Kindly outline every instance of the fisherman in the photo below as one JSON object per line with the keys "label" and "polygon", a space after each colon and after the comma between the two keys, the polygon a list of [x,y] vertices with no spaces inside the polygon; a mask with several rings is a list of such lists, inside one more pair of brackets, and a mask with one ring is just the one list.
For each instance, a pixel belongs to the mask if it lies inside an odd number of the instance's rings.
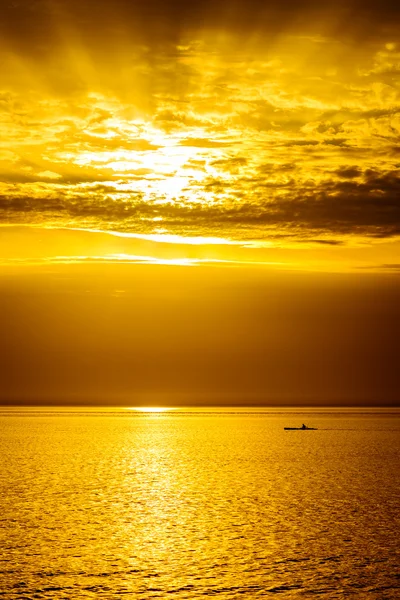
{"label": "fisherman", "polygon": [[302,429],[307,429],[306,425],[303,423],[302,425]]}

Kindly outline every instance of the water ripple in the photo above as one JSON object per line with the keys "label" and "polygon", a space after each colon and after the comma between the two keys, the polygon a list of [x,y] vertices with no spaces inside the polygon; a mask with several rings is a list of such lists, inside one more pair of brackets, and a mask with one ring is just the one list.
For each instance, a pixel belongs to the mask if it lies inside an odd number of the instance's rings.
{"label": "water ripple", "polygon": [[315,414],[313,421],[318,428],[313,436],[287,436],[282,427],[288,423],[284,414],[244,413],[153,418],[124,418],[108,412],[58,415],[38,411],[31,415],[6,414],[1,417],[0,457],[6,457],[0,468],[0,535],[5,542],[0,547],[0,597],[10,600],[97,598],[106,599],[129,597],[145,600],[172,598],[182,600],[217,597],[222,600],[280,596],[284,598],[322,596],[327,600],[346,597],[376,600],[395,600],[400,597],[398,532],[400,528],[398,507],[400,454],[399,419],[382,417],[374,428],[366,428],[366,416],[355,412],[344,416]]}

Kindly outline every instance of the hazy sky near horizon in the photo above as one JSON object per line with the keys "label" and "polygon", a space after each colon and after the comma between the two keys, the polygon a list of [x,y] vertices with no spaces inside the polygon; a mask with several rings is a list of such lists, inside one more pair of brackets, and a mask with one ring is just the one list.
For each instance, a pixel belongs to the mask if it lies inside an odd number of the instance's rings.
{"label": "hazy sky near horizon", "polygon": [[0,7],[0,200],[1,401],[121,401],[160,394],[209,402],[275,402],[392,403],[400,401],[395,349],[399,327],[400,215],[400,10],[397,2],[360,0],[234,0],[113,0],[3,0]]}
{"label": "hazy sky near horizon", "polygon": [[183,267],[167,265],[111,264],[68,264],[11,267],[0,277],[0,290],[2,322],[0,377],[0,403],[140,405],[252,404],[281,405],[397,405],[400,379],[398,361],[400,279],[387,274],[327,274],[268,270],[264,267],[244,268],[213,266]]}

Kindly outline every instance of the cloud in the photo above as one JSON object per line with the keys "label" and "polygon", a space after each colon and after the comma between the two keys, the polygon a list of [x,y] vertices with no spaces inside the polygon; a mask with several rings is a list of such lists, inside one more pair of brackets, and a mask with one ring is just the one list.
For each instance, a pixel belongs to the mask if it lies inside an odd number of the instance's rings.
{"label": "cloud", "polygon": [[293,171],[296,169],[296,165],[292,163],[277,163],[279,164],[271,163],[265,163],[258,166],[258,172],[262,174],[272,174],[277,172],[281,173]]}
{"label": "cloud", "polygon": [[57,29],[52,26],[54,22],[71,22],[80,34],[85,31],[90,44],[105,45],[104,40],[114,41],[121,30],[130,35],[133,31],[143,41],[154,41],[161,36],[163,40],[173,40],[183,28],[193,29],[200,24],[206,29],[212,26],[240,33],[248,33],[259,30],[276,35],[289,26],[295,24],[301,24],[305,37],[320,41],[324,39],[313,25],[315,21],[331,20],[335,24],[339,15],[347,25],[345,34],[359,39],[366,35],[378,36],[384,27],[389,33],[395,31],[399,9],[394,1],[382,0],[378,4],[371,0],[326,0],[323,5],[315,0],[286,0],[284,4],[278,0],[270,0],[267,4],[261,0],[240,0],[233,5],[227,0],[217,0],[213,3],[202,0],[194,0],[189,4],[181,0],[170,0],[166,3],[159,0],[149,0],[145,2],[133,2],[129,0],[115,0],[111,6],[106,0],[87,0],[84,4],[78,0],[33,0],[24,3],[6,2],[2,8],[2,19],[5,31],[25,49],[32,47],[35,53],[50,52],[58,40]]}
{"label": "cloud", "polygon": [[362,173],[361,169],[358,167],[349,167],[343,166],[336,170],[336,174],[341,178],[348,179],[353,179],[359,177]]}
{"label": "cloud", "polygon": [[[192,204],[189,199],[178,202],[159,202],[157,196],[151,201],[140,191],[116,197],[114,188],[108,185],[82,189],[78,185],[72,194],[69,188],[44,195],[39,199],[21,195],[17,198],[4,195],[0,197],[0,213],[2,222],[31,219],[33,214],[37,219],[58,218],[67,222],[78,222],[81,218],[86,223],[107,229],[114,228],[123,231],[148,231],[154,229],[154,218],[158,219],[168,231],[180,233],[190,231],[192,235],[197,231],[210,235],[221,234],[237,239],[245,237],[267,239],[281,235],[294,239],[308,239],[320,244],[338,244],[336,239],[315,239],[315,233],[333,236],[357,234],[377,238],[400,236],[400,178],[396,172],[380,174],[367,172],[362,182],[352,180],[329,180],[314,187],[289,186],[286,194],[269,198],[263,189],[268,189],[268,185],[244,178],[240,180],[244,190],[242,201],[233,200],[211,204]],[[204,187],[216,195],[232,192],[232,184],[218,179],[211,179]]]}
{"label": "cloud", "polygon": [[159,146],[148,141],[148,140],[139,138],[133,139],[121,139],[121,135],[116,135],[116,137],[110,139],[104,137],[86,134],[76,135],[73,138],[69,137],[67,138],[69,143],[76,144],[82,148],[83,147],[89,150],[98,150],[102,151],[113,150],[128,150],[138,152],[157,150]]}
{"label": "cloud", "polygon": [[321,239],[311,239],[310,242],[323,245],[334,246],[338,246],[343,244],[343,242],[339,240]]}
{"label": "cloud", "polygon": [[215,167],[221,170],[233,173],[237,173],[241,168],[248,164],[248,160],[244,157],[231,157],[229,158],[225,158],[221,159],[211,162],[211,166]]}
{"label": "cloud", "polygon": [[169,131],[175,129],[181,129],[185,130],[186,127],[201,127],[203,126],[212,128],[214,124],[212,119],[193,114],[192,112],[184,113],[186,112],[176,112],[171,109],[162,109],[154,116],[154,122],[158,124],[165,129]]}
{"label": "cloud", "polygon": [[365,266],[365,265],[357,267],[360,269],[377,270],[379,270],[392,272],[396,272],[399,271],[400,273],[400,263],[383,263],[381,264],[369,265]]}
{"label": "cloud", "polygon": [[394,76],[399,63],[398,7],[384,0],[378,6],[373,2],[357,0],[321,3],[311,0],[283,2],[250,0],[185,3],[181,0],[143,2],[92,0],[32,0],[26,3],[5,3],[0,29],[4,35],[0,55],[4,65],[0,95],[0,217],[3,222],[48,222],[148,232],[160,227],[172,234],[180,232],[221,234],[237,239],[289,238],[324,245],[339,244],[341,235],[381,239],[399,234],[398,142],[400,138],[400,80]]}
{"label": "cloud", "polygon": [[388,264],[383,264],[379,265],[379,268],[384,269],[396,270],[400,271],[400,263],[386,263]]}

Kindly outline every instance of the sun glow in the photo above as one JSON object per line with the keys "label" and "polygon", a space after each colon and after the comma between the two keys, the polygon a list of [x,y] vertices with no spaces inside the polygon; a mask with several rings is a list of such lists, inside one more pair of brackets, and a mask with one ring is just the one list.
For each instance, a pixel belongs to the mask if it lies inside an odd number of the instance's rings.
{"label": "sun glow", "polygon": [[161,413],[169,411],[174,410],[174,408],[168,407],[157,407],[150,406],[146,407],[131,407],[127,410],[132,410],[140,412],[149,413]]}

